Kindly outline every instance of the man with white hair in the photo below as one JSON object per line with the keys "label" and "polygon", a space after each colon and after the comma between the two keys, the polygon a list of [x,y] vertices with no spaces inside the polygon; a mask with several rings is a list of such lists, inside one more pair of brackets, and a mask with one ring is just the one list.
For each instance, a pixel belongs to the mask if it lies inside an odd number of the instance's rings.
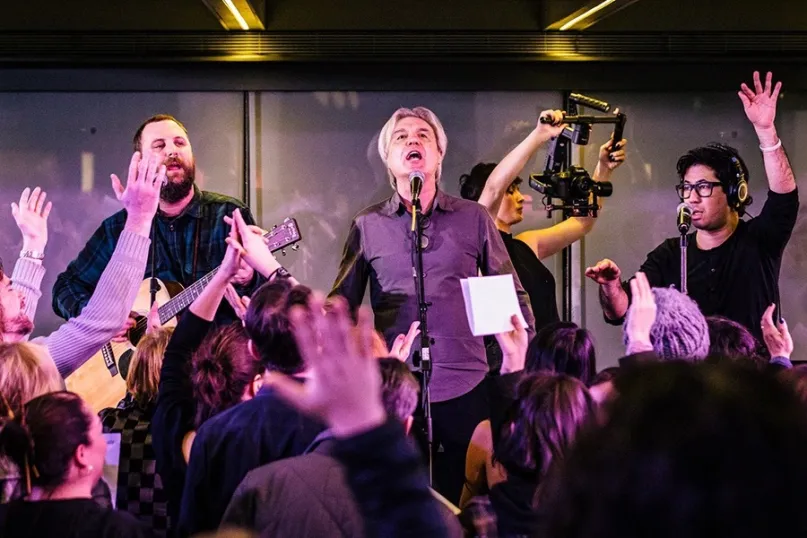
{"label": "man with white hair", "polygon": [[528,297],[519,281],[498,231],[484,207],[475,202],[448,195],[438,187],[447,143],[444,129],[434,113],[423,107],[397,109],[380,132],[378,147],[380,156],[387,168],[394,192],[391,197],[360,212],[352,221],[339,271],[331,295],[343,295],[353,309],[360,306],[369,280],[376,328],[390,345],[398,334],[406,333],[411,323],[420,318],[412,273],[411,213],[412,203],[409,180],[411,172],[420,171],[424,178],[420,199],[423,210],[423,268],[425,275],[425,300],[429,302],[429,331],[433,369],[430,388],[434,432],[435,468],[435,487],[454,503],[458,501],[464,478],[464,456],[475,426],[488,415],[487,393],[483,382],[488,370],[483,339],[472,335],[466,319],[460,279],[482,275],[512,274],[523,314],[530,328],[534,325]]}

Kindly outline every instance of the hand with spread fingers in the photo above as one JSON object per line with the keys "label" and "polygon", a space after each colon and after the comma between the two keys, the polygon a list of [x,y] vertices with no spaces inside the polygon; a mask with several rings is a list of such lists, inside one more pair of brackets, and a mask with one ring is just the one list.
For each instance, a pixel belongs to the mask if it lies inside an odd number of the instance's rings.
{"label": "hand with spread fingers", "polygon": [[650,336],[651,330],[656,318],[657,307],[652,289],[644,272],[637,272],[634,278],[630,282],[632,297],[630,308],[630,314],[626,320],[625,332],[627,336],[628,342],[626,354],[631,354],[646,351],[653,351],[653,346]]}
{"label": "hand with spread fingers", "polygon": [[771,304],[764,312],[761,322],[762,333],[765,344],[770,353],[771,357],[784,357],[789,359],[794,349],[794,344],[786,322],[783,318],[774,324],[773,316],[776,306],[775,304]]}
{"label": "hand with spread fingers", "polygon": [[53,206],[51,202],[46,202],[46,192],[37,187],[32,190],[26,187],[22,192],[18,203],[11,203],[12,215],[23,237],[23,251],[33,251],[42,254],[48,241],[47,219]]}
{"label": "hand with spread fingers", "polygon": [[769,129],[773,127],[776,114],[777,101],[782,85],[781,81],[777,82],[774,86],[771,72],[767,73],[764,85],[762,84],[759,71],[753,72],[753,81],[754,89],[749,88],[747,84],[742,83],[741,88],[738,94],[743,105],[747,118],[753,125],[755,129],[760,130]]}
{"label": "hand with spread fingers", "polygon": [[349,437],[377,427],[385,422],[386,416],[381,400],[381,377],[378,363],[372,352],[373,329],[370,312],[364,306],[358,310],[358,323],[354,332],[346,301],[340,297],[332,298],[327,314],[324,310],[325,300],[323,294],[317,293],[312,296],[307,308],[295,306],[291,313],[294,336],[303,359],[311,373],[308,382],[300,383],[284,375],[275,373],[269,374],[269,382],[283,399],[301,411],[326,422],[336,437]]}
{"label": "hand with spread fingers", "polygon": [[159,206],[161,188],[166,176],[166,166],[159,163],[158,155],[152,155],[150,159],[143,159],[140,152],[135,152],[130,162],[125,188],[116,174],[111,175],[112,186],[117,198],[122,204],[127,213],[125,229],[145,236],[149,235],[151,224]]}
{"label": "hand with spread fingers", "polygon": [[405,334],[399,334],[394,341],[389,353],[390,356],[398,359],[404,362],[408,359],[411,349],[416,337],[420,334],[419,325],[420,327],[420,321],[416,321],[411,324],[407,333]]}

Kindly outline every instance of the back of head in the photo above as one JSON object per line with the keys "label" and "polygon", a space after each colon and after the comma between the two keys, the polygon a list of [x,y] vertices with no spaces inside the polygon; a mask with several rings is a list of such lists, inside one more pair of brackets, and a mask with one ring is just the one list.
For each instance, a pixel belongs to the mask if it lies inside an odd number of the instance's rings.
{"label": "back of head", "polygon": [[789,369],[783,370],[777,374],[779,379],[793,390],[802,403],[807,407],[807,365],[800,365]]}
{"label": "back of head", "polygon": [[[695,301],[673,288],[652,288],[657,308],[656,318],[651,329],[650,337],[655,353],[663,360],[682,360],[695,361],[705,359],[709,352],[709,332],[706,320]],[[627,345],[627,335],[624,330],[628,325],[633,312],[629,307],[623,327],[623,338],[625,345]]]}
{"label": "back of head", "polygon": [[138,404],[144,407],[155,401],[157,397],[161,369],[165,350],[174,330],[171,326],[157,330],[153,333],[147,334],[139,341],[132,357],[126,379],[127,390],[133,397]]}
{"label": "back of head", "polygon": [[594,420],[595,404],[585,385],[579,380],[567,375],[537,372],[525,376],[518,385],[515,405],[511,409],[511,414],[501,427],[500,439],[495,449],[495,459],[510,472],[527,473],[539,478],[545,474],[553,463],[563,459],[579,433]]}
{"label": "back of head", "polygon": [[588,385],[594,376],[596,361],[595,351],[591,333],[571,322],[556,322],[543,327],[530,342],[527,353],[525,369],[530,372],[543,370],[565,374],[581,380],[584,384]]}
{"label": "back of head", "polygon": [[79,396],[71,392],[61,391],[39,396],[29,401],[18,414],[10,414],[0,430],[0,454],[7,457],[16,464],[22,474],[27,475],[33,487],[51,488],[61,485],[66,481],[74,455],[79,445],[89,445],[91,438],[92,416]]}
{"label": "back of head", "polygon": [[762,370],[769,362],[762,352],[762,347],[746,327],[730,319],[720,316],[709,316],[707,320],[710,343],[709,357],[710,361],[716,362],[724,360],[745,363]]}
{"label": "back of head", "polygon": [[497,165],[494,163],[478,163],[472,169],[469,174],[463,174],[460,178],[460,194],[462,198],[471,200],[478,201],[483,191],[487,181],[490,175]]}
{"label": "back of head", "polygon": [[637,365],[619,377],[619,395],[610,407],[606,423],[581,435],[562,468],[546,482],[540,501],[546,536],[601,538],[652,536],[657,537],[711,537],[802,536],[807,528],[807,515],[803,508],[807,495],[804,485],[807,480],[807,416],[794,394],[773,377],[730,364],[672,362]]}
{"label": "back of head", "polygon": [[418,382],[405,363],[395,358],[381,358],[379,364],[382,381],[382,402],[387,415],[396,419],[401,422],[405,422],[408,418],[412,416],[417,406],[419,390]]}
{"label": "back of head", "polygon": [[295,305],[306,306],[312,290],[304,286],[294,286],[286,279],[279,279],[263,284],[252,296],[244,321],[247,334],[252,342],[254,351],[258,354],[266,370],[276,371],[292,375],[302,372],[305,367],[291,330],[291,322],[289,318],[290,309]]}
{"label": "back of head", "polygon": [[64,385],[55,365],[44,347],[35,344],[23,343],[0,343],[0,393],[6,404],[13,412],[18,414],[26,402],[40,395],[61,390]]}
{"label": "back of head", "polygon": [[195,422],[197,428],[208,419],[235,405],[241,401],[247,388],[263,370],[262,363],[249,352],[247,336],[241,324],[235,323],[220,328],[207,336],[192,358],[192,383],[197,408]]}

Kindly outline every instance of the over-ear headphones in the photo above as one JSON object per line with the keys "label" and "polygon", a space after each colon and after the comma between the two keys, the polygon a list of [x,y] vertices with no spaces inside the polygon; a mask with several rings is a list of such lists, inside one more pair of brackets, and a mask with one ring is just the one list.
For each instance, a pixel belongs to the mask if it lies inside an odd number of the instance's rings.
{"label": "over-ear headphones", "polygon": [[726,191],[729,206],[737,211],[741,216],[745,213],[744,208],[752,203],[752,199],[749,193],[747,178],[742,164],[736,154],[728,147],[717,143],[706,146],[724,153],[729,158],[732,164],[734,176],[727,186]]}

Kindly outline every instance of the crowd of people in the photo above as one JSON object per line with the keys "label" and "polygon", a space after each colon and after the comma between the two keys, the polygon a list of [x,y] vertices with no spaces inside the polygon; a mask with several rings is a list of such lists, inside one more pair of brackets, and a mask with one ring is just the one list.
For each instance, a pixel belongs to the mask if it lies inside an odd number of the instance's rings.
{"label": "crowd of people", "polygon": [[[247,209],[236,200],[197,189],[189,133],[173,116],[154,115],[137,130],[127,180],[111,179],[123,210],[107,220],[56,282],[53,307],[67,319],[55,333],[29,341],[40,292],[51,205],[41,189],[25,189],[11,210],[24,242],[11,276],[0,271],[0,536],[196,536],[209,535],[306,537],[343,536],[623,537],[628,536],[802,536],[806,531],[807,367],[793,365],[794,343],[779,310],[778,273],[800,202],[794,176],[774,123],[780,84],[754,74],[753,88],[743,84],[738,95],[759,139],[770,190],[758,217],[743,221],[748,195],[749,170],[734,148],[716,144],[695,148],[679,159],[677,194],[692,210],[687,294],[681,291],[676,237],[653,250],[639,271],[624,283],[617,263],[605,259],[585,271],[598,285],[606,323],[621,324],[626,351],[614,367],[597,370],[596,345],[587,329],[559,319],[552,276],[541,261],[583,237],[596,220],[578,216],[550,228],[511,234],[522,218],[521,170],[542,144],[566,130],[562,111],[544,111],[533,132],[498,163],[480,163],[461,179],[461,199],[440,189],[448,138],[436,115],[424,107],[398,109],[380,131],[378,149],[395,193],[354,217],[332,291],[327,296],[300,283],[278,263]],[[152,277],[192,284],[202,277],[206,283],[172,328],[155,304],[147,315],[147,329],[125,371],[126,395],[117,407],[93,412],[84,395],[64,390],[64,380],[109,341],[123,338],[139,321],[132,309],[142,279]],[[459,280],[479,275],[512,275],[521,313],[510,318],[510,329],[485,340],[470,334]],[[414,170],[422,175],[423,263],[433,375],[430,386],[433,429],[424,426],[421,378],[411,362],[421,328],[410,257],[413,198],[409,179]],[[627,139],[603,143],[593,179],[607,180],[625,159]],[[116,478],[111,489],[104,477],[110,435],[118,439]],[[369,283],[370,307],[361,305]]]}

